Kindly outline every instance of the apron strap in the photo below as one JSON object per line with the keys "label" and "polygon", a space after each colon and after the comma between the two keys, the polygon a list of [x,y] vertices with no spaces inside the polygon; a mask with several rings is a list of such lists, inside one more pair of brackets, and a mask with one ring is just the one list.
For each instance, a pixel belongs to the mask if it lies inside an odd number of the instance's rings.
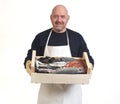
{"label": "apron strap", "polygon": [[[48,37],[46,44],[45,49],[46,47],[47,45],[48,47],[48,44],[50,37],[52,33],[52,28],[51,30]],[[68,46],[69,44],[69,39],[67,30],[66,30],[67,42]]]}

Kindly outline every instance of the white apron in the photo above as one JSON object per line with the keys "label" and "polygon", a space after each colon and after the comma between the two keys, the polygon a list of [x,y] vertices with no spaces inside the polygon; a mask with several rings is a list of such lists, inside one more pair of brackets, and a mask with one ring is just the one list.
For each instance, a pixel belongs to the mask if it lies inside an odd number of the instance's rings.
{"label": "white apron", "polygon": [[[38,97],[38,103],[36,104],[82,104],[82,97],[81,86],[76,84],[77,85],[69,84],[41,84]],[[50,38],[52,31],[52,29],[50,33],[51,34],[49,34],[45,48],[44,56],[57,57],[55,56],[60,57],[71,57],[70,47],[69,44],[69,40],[67,32],[66,31],[68,45],[62,46],[48,46],[48,42]]]}

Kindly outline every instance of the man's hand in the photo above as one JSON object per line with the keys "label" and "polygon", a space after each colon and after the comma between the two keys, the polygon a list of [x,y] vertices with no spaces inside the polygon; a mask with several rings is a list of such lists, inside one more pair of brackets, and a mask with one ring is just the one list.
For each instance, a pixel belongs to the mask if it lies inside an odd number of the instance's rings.
{"label": "man's hand", "polygon": [[89,63],[89,67],[92,71],[93,70],[93,66],[92,63]]}
{"label": "man's hand", "polygon": [[33,67],[31,67],[31,60],[28,60],[26,63],[26,69],[27,73],[31,76],[31,73],[35,72],[35,68]]}

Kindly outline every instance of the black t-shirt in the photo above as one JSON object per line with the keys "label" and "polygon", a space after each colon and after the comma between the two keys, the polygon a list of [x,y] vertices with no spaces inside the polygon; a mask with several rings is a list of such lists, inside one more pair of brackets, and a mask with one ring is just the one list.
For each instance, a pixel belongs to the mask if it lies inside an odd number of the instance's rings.
{"label": "black t-shirt", "polygon": [[[81,35],[81,34],[78,33],[69,29],[67,29],[68,36],[69,40],[70,49],[71,51],[72,57],[82,57],[83,53],[83,52],[87,52],[88,54],[89,59],[92,64],[94,65],[94,61],[89,52],[89,48],[88,50],[86,43]],[[36,36],[32,43],[31,49],[29,50],[28,51],[27,57],[25,59],[24,65],[25,64],[27,60],[31,60],[32,54],[32,50],[36,50],[36,55],[38,56],[42,56],[44,55],[44,51],[46,43],[47,40],[50,33],[51,29],[47,29],[49,30],[46,30],[42,32],[37,35]],[[66,45],[68,44],[67,39],[67,37],[66,32],[61,33],[57,33],[53,31],[52,32],[50,38],[48,42],[48,45],[51,46],[61,46]],[[64,53],[64,50],[63,51]]]}

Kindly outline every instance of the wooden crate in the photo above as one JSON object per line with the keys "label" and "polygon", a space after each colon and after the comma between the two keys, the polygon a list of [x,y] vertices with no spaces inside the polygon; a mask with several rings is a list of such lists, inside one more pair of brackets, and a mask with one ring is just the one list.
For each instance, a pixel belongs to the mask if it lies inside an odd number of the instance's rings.
{"label": "wooden crate", "polygon": [[[88,57],[86,52],[84,52],[83,55],[83,57],[81,58],[85,59],[87,66],[87,74],[51,74],[39,73],[35,73],[35,72],[31,74],[31,82],[34,83],[46,83],[61,84],[88,84],[91,77],[92,71],[92,69],[90,69],[90,65]],[[34,67],[35,63],[36,51],[33,51],[32,58],[32,67]]]}

